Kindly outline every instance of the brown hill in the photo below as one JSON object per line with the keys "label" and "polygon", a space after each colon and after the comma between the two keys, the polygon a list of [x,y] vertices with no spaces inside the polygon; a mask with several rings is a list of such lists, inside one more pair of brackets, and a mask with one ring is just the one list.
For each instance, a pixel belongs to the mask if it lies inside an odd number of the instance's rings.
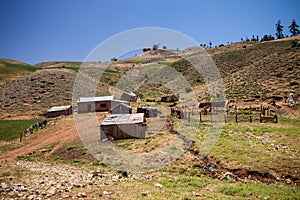
{"label": "brown hill", "polygon": [[11,116],[11,117],[23,115],[33,115],[35,116],[42,113],[46,108],[47,110],[50,106],[59,105],[63,105],[71,102],[73,84],[76,72],[72,70],[62,69],[48,69],[46,70],[40,70],[28,76],[20,78],[16,80],[10,81],[0,86],[0,114],[3,118]]}
{"label": "brown hill", "polygon": [[[226,90],[226,95],[228,99],[239,99],[244,100],[255,99],[259,100],[273,97],[274,96],[284,98],[291,92],[298,94],[300,93],[299,81],[300,69],[300,64],[299,45],[298,41],[293,38],[292,39],[278,40],[270,42],[250,42],[238,43],[218,48],[206,49],[214,60],[220,72],[224,82]],[[38,69],[42,69],[28,76],[7,82],[0,87],[0,98],[1,116],[16,116],[22,114],[31,114],[35,115],[44,111],[53,105],[70,104],[72,96],[73,84],[77,71],[82,63],[78,62],[46,62],[38,64],[44,68],[34,67],[34,70]],[[103,74],[98,87],[98,95],[102,95],[109,94],[110,86],[114,86],[122,76],[129,70],[133,68],[138,68],[150,64],[153,70],[156,65],[163,64],[170,66],[182,74],[190,83],[194,91],[198,96],[198,101],[207,100],[208,96],[206,86],[201,75],[194,70],[192,65],[184,59],[180,59],[177,51],[163,50],[149,51],[131,58],[111,63],[110,68]],[[143,87],[143,93],[150,93],[145,95],[145,98],[151,98],[155,99],[160,98],[152,91],[156,91],[160,95],[166,91],[168,91],[159,85],[159,88]],[[64,68],[60,67],[61,63],[69,64]],[[192,51],[192,48],[185,50]],[[93,62],[88,65],[92,66]],[[48,69],[50,65],[52,68]]]}
{"label": "brown hill", "polygon": [[298,94],[300,93],[299,83],[300,63],[299,44],[297,40],[277,40],[279,41],[266,42],[262,43],[258,42],[252,42],[247,47],[247,43],[241,48],[237,48],[234,46],[231,50],[231,46],[227,47],[221,47],[223,51],[218,53],[219,49],[209,51],[215,61],[217,66],[220,70],[225,83],[226,88],[227,98],[232,99],[236,98],[245,99],[254,98],[259,99],[263,98],[263,99],[271,97],[275,95],[285,97],[291,92]]}

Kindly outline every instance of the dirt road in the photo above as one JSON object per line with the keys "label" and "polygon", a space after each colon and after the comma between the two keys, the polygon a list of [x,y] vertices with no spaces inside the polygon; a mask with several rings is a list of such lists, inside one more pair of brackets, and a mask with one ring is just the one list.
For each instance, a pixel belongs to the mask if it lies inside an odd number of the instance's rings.
{"label": "dirt road", "polygon": [[5,153],[1,155],[0,154],[0,159],[12,160],[13,159],[17,158],[17,156],[24,155],[38,150],[48,145],[55,145],[51,152],[48,152],[48,155],[55,151],[58,148],[62,145],[66,143],[69,143],[75,140],[80,140],[80,139],[77,133],[73,119],[71,116],[68,116],[56,121],[55,125],[46,127],[45,129],[40,130],[27,138],[25,142],[26,144],[25,145],[21,147]]}

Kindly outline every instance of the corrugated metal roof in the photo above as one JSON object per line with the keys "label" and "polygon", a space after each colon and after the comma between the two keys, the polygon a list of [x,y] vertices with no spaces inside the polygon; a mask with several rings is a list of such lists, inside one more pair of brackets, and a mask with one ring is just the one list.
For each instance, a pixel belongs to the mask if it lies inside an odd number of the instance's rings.
{"label": "corrugated metal roof", "polygon": [[122,94],[126,94],[130,96],[134,96],[135,97],[137,95],[132,92],[128,92],[126,91]]}
{"label": "corrugated metal roof", "polygon": [[114,96],[102,96],[98,97],[80,97],[78,102],[89,102],[104,101],[109,101],[114,99]]}
{"label": "corrugated metal roof", "polygon": [[116,105],[110,110],[112,110],[120,106],[122,106],[130,109],[133,108],[129,105],[124,103],[120,103]]}
{"label": "corrugated metal roof", "polygon": [[47,110],[47,112],[52,112],[66,110],[70,108],[72,106],[70,105],[66,106],[57,106],[50,108],[52,109]]}
{"label": "corrugated metal roof", "polygon": [[111,125],[118,124],[116,125],[125,124],[132,124],[143,123],[144,121],[144,113],[138,113],[134,114],[112,114],[106,115],[105,119],[102,121],[101,125]]}

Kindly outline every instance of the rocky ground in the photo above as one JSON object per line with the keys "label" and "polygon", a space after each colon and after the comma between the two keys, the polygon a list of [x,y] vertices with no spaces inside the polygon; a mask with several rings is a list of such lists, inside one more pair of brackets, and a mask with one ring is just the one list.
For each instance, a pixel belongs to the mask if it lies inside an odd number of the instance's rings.
{"label": "rocky ground", "polygon": [[[75,199],[79,198],[98,199],[103,196],[109,197],[114,191],[107,189],[100,189],[101,187],[108,188],[115,182],[128,181],[136,179],[135,176],[124,173],[116,174],[118,173],[103,173],[100,171],[94,171],[90,169],[86,169],[85,167],[64,165],[54,165],[47,163],[22,161],[18,161],[13,163],[9,164],[12,169],[19,170],[23,173],[28,174],[21,180],[19,180],[13,176],[8,177],[11,183],[1,183],[0,188],[0,196],[4,199],[54,199]],[[7,167],[7,163],[3,160],[0,165],[1,169],[3,166]]]}
{"label": "rocky ground", "polygon": [[63,105],[67,103],[70,104],[72,97],[73,82],[76,76],[76,72],[72,70],[62,69],[49,69],[45,70],[41,70],[34,73],[32,75],[8,82],[0,86],[0,112],[1,118],[12,117],[17,116],[21,116],[25,113],[31,113],[35,115],[39,113],[41,114],[52,106]]}

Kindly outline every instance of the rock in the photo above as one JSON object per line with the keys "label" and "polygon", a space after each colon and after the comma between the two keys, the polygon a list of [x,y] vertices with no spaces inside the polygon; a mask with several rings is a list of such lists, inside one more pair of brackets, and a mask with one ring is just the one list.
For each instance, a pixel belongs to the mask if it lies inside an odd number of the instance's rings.
{"label": "rock", "polygon": [[48,151],[48,149],[42,149],[41,152],[44,153]]}
{"label": "rock", "polygon": [[27,197],[28,200],[32,200],[36,198],[34,195],[31,195]]}
{"label": "rock", "polygon": [[122,175],[124,177],[128,177],[128,172],[124,170],[119,170],[118,173]]}
{"label": "rock", "polygon": [[155,187],[162,188],[162,185],[158,183],[154,184]]}
{"label": "rock", "polygon": [[193,195],[196,197],[202,197],[204,195],[197,193],[193,192]]}
{"label": "rock", "polygon": [[110,195],[112,193],[108,191],[103,191],[103,195]]}
{"label": "rock", "polygon": [[69,195],[67,194],[62,194],[61,197],[67,199],[65,198],[69,198]]}
{"label": "rock", "polygon": [[119,176],[117,175],[115,175],[110,178],[115,182],[119,179]]}
{"label": "rock", "polygon": [[142,196],[147,196],[148,194],[148,192],[142,192]]}
{"label": "rock", "polygon": [[82,198],[86,198],[87,196],[85,192],[81,192],[79,193],[78,193],[77,197]]}
{"label": "rock", "polygon": [[47,191],[47,195],[48,197],[52,196],[56,194],[56,188],[54,187],[50,187]]}

